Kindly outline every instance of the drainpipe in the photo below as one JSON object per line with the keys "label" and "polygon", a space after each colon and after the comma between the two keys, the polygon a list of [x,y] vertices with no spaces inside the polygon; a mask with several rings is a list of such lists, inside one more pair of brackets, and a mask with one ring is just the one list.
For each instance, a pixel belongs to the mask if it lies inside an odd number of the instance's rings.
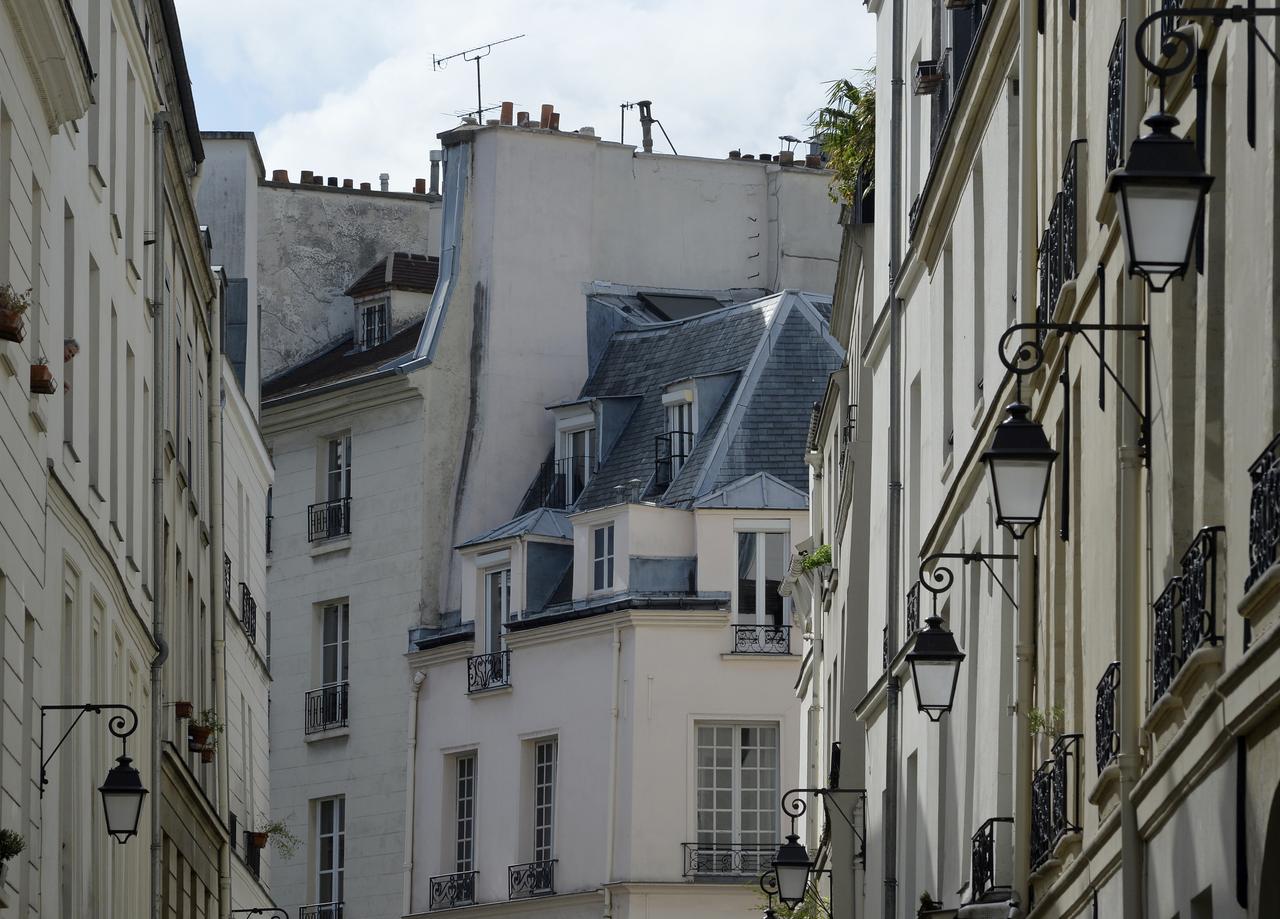
{"label": "drainpipe", "polygon": [[616,814],[616,785],[618,758],[618,740],[619,730],[621,635],[620,626],[615,624],[613,628],[612,657],[612,667],[613,675],[611,691],[611,732],[606,845],[606,876],[603,890],[604,896],[603,919],[610,919],[613,915],[612,887],[615,851],[614,838]]}
{"label": "drainpipe", "polygon": [[[901,304],[896,291],[901,255],[902,220],[903,37],[906,0],[894,0],[892,26],[890,180],[890,254],[889,263],[890,357],[888,459],[888,536],[886,548],[886,613],[889,648],[896,651],[898,644],[898,598],[900,593],[901,537],[901,423],[902,419],[901,366],[902,331],[901,324]],[[883,918],[892,919],[897,915],[897,842],[900,768],[899,711],[900,683],[891,671],[886,678],[886,737]]]}
{"label": "drainpipe", "polygon": [[[1124,916],[1142,919],[1144,906],[1142,892],[1143,846],[1132,792],[1140,774],[1141,684],[1138,678],[1145,649],[1141,634],[1143,593],[1141,547],[1142,479],[1139,422],[1134,412],[1125,410],[1120,417],[1119,476],[1119,615],[1118,656],[1120,661],[1118,770],[1121,823],[1121,872]],[[1125,0],[1127,61],[1126,65],[1124,144],[1135,138],[1145,107],[1145,70],[1138,65],[1134,44],[1135,31],[1146,12],[1144,0]],[[1130,391],[1140,391],[1143,370],[1143,354],[1136,336],[1124,336],[1119,345],[1120,373]],[[1123,284],[1120,307],[1122,323],[1138,323],[1142,317],[1142,281],[1130,278]]]}
{"label": "drainpipe", "polygon": [[425,671],[414,671],[410,690],[407,732],[407,771],[405,827],[405,856],[403,864],[402,915],[410,915],[413,877],[414,850],[415,791],[418,702],[421,688],[426,678]]}
{"label": "drainpipe", "polygon": [[[1013,890],[1020,905],[1029,904],[1031,790],[1033,752],[1029,720],[1035,662],[1034,612],[1037,602],[1034,539],[1025,537],[1018,541],[1018,603],[1015,645],[1015,671],[1014,829]],[[1020,164],[1019,186],[1020,226],[1018,307],[1022,319],[1029,319],[1037,292],[1038,202],[1038,5],[1030,2],[1021,4],[1019,15],[1019,72]]]}
{"label": "drainpipe", "polygon": [[[223,599],[222,564],[225,548],[223,493],[224,475],[223,434],[223,399],[221,341],[221,291],[215,292],[210,313],[211,354],[208,367],[209,391],[208,439],[210,455],[210,479],[209,483],[211,558],[210,575],[213,605],[219,612],[212,616],[214,703],[223,724],[228,723],[230,709],[227,698],[225,604]],[[230,919],[231,900],[230,879],[231,864],[230,847],[232,841],[228,838],[221,844],[219,854],[219,919]],[[229,829],[229,755],[217,756],[217,811],[223,827]]]}

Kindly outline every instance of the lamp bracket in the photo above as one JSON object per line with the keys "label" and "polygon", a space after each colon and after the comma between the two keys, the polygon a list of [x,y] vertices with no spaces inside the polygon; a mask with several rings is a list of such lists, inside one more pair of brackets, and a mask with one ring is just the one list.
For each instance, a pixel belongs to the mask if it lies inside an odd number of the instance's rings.
{"label": "lamp bracket", "polygon": [[249,916],[261,916],[267,919],[290,919],[288,912],[285,909],[277,907],[256,907],[245,909],[234,909],[230,911],[230,915],[234,916],[238,915]]}
{"label": "lamp bracket", "polygon": [[954,583],[954,574],[948,566],[932,564],[940,560],[949,559],[960,560],[966,565],[980,562],[985,566],[1013,607],[1017,609],[1017,601],[1008,590],[991,564],[992,560],[1018,560],[1017,554],[972,552],[966,553],[937,552],[928,556],[921,561],[918,570],[918,582],[934,596],[935,610],[937,596],[948,591]]}
{"label": "lamp bracket", "polygon": [[791,820],[792,831],[794,834],[796,820],[807,812],[806,794],[820,798],[830,807],[835,810],[851,830],[858,842],[859,848],[857,856],[865,864],[866,843],[864,834],[860,832],[850,813],[847,813],[835,796],[843,794],[856,796],[856,800],[861,802],[865,815],[866,793],[865,789],[820,788],[794,788],[787,791],[781,798],[781,809]]}
{"label": "lamp bracket", "polygon": [[[41,767],[40,780],[40,794],[43,798],[44,788],[48,783],[47,768],[57,752],[73,731],[85,713],[101,714],[105,711],[117,712],[108,719],[108,731],[122,741],[121,756],[127,755],[127,743],[126,738],[134,733],[138,724],[138,715],[132,707],[124,704],[109,704],[87,703],[77,705],[41,705],[40,746]],[[45,752],[45,716],[48,711],[74,711],[78,713],[46,758]]]}

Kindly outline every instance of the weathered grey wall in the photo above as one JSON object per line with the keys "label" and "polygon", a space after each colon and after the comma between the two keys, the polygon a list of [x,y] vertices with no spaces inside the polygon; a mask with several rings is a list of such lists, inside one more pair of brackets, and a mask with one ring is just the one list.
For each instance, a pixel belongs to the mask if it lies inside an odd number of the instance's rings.
{"label": "weathered grey wall", "polygon": [[438,229],[433,230],[433,212],[439,209],[439,203],[420,194],[370,192],[322,186],[264,182],[259,185],[258,271],[263,372],[266,378],[318,352],[351,331],[352,301],[342,294],[349,284],[381,257],[395,250],[438,255]]}

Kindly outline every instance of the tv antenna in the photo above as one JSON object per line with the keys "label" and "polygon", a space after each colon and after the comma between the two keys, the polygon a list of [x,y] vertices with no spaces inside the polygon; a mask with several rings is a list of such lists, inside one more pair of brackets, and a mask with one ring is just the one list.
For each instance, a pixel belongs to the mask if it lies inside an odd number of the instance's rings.
{"label": "tv antenna", "polygon": [[491,53],[493,47],[508,42],[525,37],[523,33],[519,35],[509,37],[442,57],[436,57],[433,53],[432,62],[433,71],[439,71],[445,69],[448,61],[458,58],[468,62],[474,61],[476,65],[477,108],[475,112],[477,122],[481,121],[483,114],[486,109],[483,104],[481,94],[481,61]]}

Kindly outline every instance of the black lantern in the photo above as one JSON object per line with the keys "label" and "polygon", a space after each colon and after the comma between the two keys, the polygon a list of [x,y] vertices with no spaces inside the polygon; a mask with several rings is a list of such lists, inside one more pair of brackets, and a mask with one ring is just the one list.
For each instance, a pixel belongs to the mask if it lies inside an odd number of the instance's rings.
{"label": "black lantern", "polygon": [[944,628],[942,618],[934,616],[927,620],[928,627],[917,634],[913,650],[905,657],[911,668],[919,709],[936,723],[943,714],[951,710],[958,681],[959,668],[966,655],[959,649],[951,632]]}
{"label": "black lantern", "polygon": [[773,866],[777,879],[779,899],[789,907],[794,907],[803,902],[807,890],[809,874],[814,864],[804,846],[799,843],[799,837],[794,832],[786,837],[786,842],[781,845],[774,859]]}
{"label": "black lantern", "polygon": [[1029,406],[1015,401],[1007,408],[1008,416],[997,428],[991,446],[981,457],[988,467],[997,513],[997,523],[1006,527],[1016,539],[1021,539],[1029,529],[1040,522],[1047,493],[1051,467],[1058,454],[1050,445],[1041,425],[1029,419]]}
{"label": "black lantern", "polygon": [[1153,291],[1163,291],[1171,279],[1184,275],[1189,262],[1196,232],[1203,215],[1205,197],[1214,179],[1204,170],[1195,142],[1172,133],[1178,119],[1162,111],[1145,120],[1152,132],[1134,141],[1124,168],[1114,172],[1109,181],[1108,190],[1116,195],[1122,230],[1126,241],[1128,273],[1144,277]]}
{"label": "black lantern", "polygon": [[107,831],[119,843],[126,843],[128,838],[137,834],[143,802],[148,790],[142,785],[139,771],[131,765],[131,760],[126,754],[117,758],[117,765],[111,768],[103,784],[99,789],[103,802]]}

